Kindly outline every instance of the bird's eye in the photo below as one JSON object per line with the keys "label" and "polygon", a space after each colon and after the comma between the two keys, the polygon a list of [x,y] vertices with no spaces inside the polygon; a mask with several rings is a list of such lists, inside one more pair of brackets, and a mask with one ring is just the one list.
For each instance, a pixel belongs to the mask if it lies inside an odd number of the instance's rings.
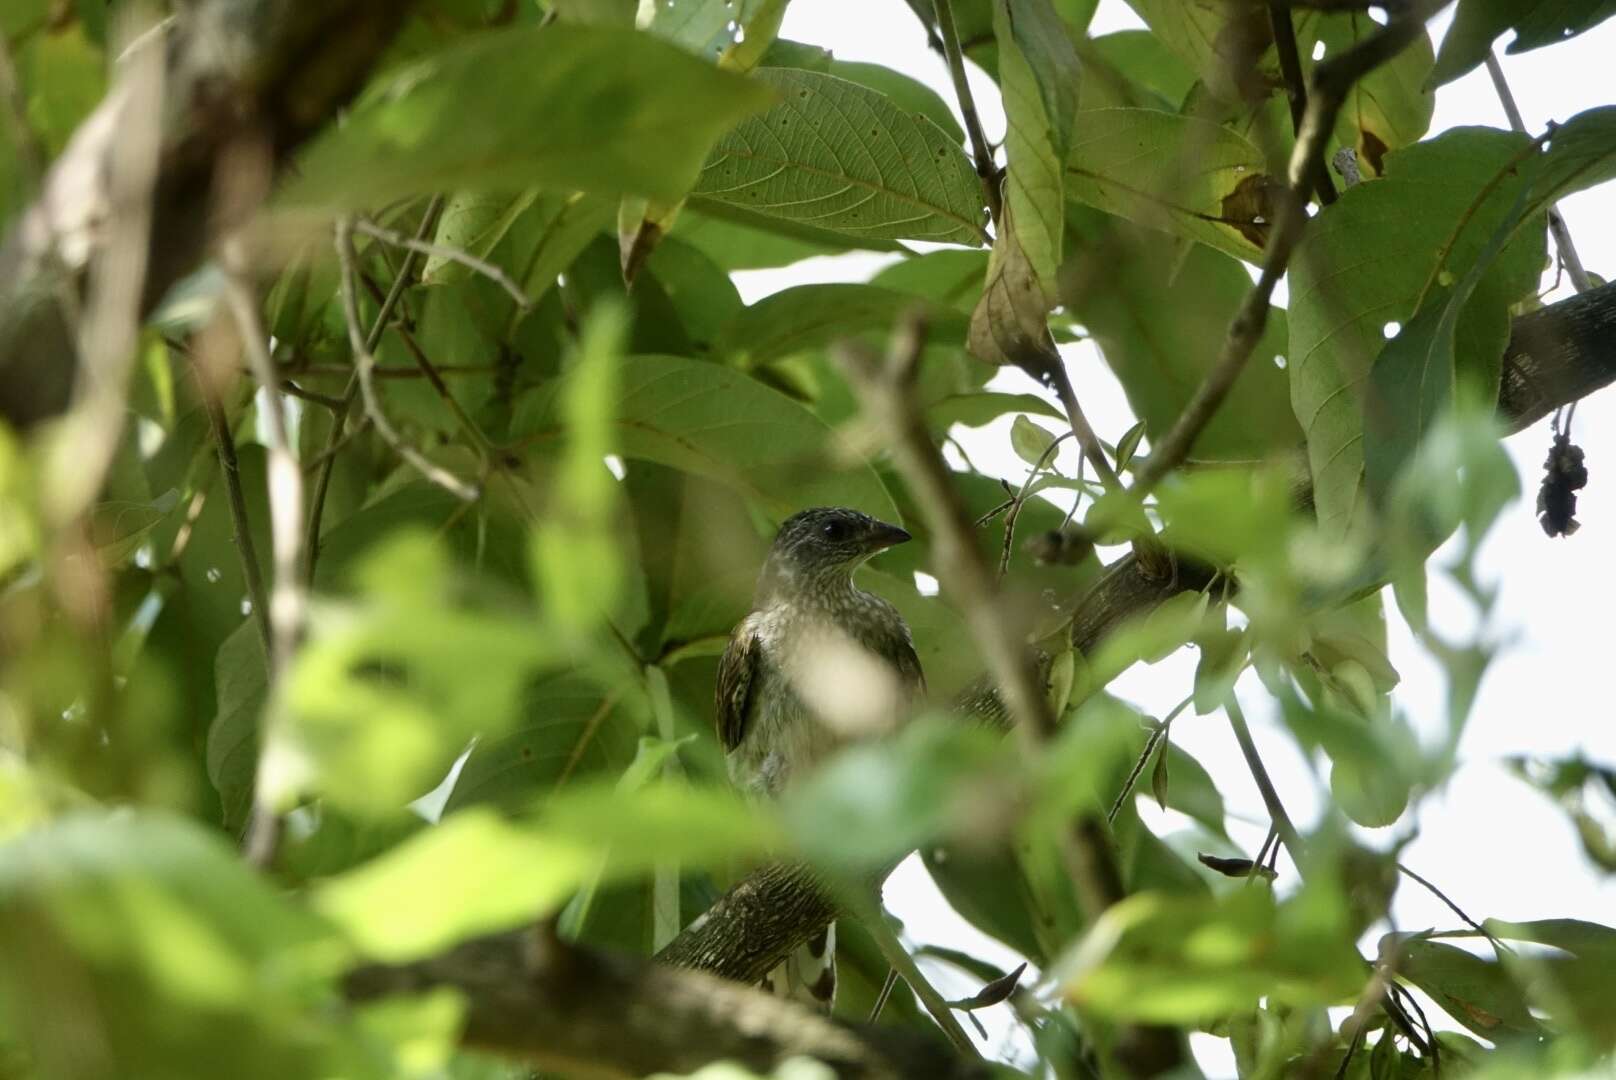
{"label": "bird's eye", "polygon": [[824,538],[833,542],[841,542],[847,538],[849,531],[848,523],[838,520],[832,520],[824,524],[821,528],[821,533]]}

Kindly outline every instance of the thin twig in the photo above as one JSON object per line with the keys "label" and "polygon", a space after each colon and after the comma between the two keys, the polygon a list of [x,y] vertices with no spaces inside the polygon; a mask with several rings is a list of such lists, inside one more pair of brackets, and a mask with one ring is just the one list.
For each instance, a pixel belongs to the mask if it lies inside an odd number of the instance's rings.
{"label": "thin twig", "polygon": [[1108,822],[1114,823],[1118,814],[1136,785],[1138,779],[1158,745],[1167,734],[1171,724],[1194,699],[1193,695],[1189,695],[1176,705],[1159,724],[1155,726],[1139,756],[1107,814]]}
{"label": "thin twig", "polygon": [[502,288],[523,311],[532,307],[532,300],[500,267],[456,247],[431,242],[383,227],[363,218],[353,220],[353,231],[414,252],[455,262],[481,274]]}
{"label": "thin twig", "polygon": [[281,391],[291,396],[328,408],[334,412],[343,410],[347,407],[342,399],[306,389],[287,379],[283,379],[278,386]]}
{"label": "thin twig", "polygon": [[[1307,93],[1305,77],[1302,68],[1290,5],[1286,0],[1268,0],[1269,19],[1282,75],[1285,80],[1294,133],[1299,135],[1306,111]],[[1322,204],[1329,205],[1337,199],[1337,193],[1322,156],[1315,160],[1311,178],[1312,187]]]}
{"label": "thin twig", "polygon": [[1173,425],[1137,473],[1133,491],[1142,496],[1186,458],[1194,442],[1221,405],[1263,335],[1274,291],[1306,227],[1306,193],[1341,108],[1352,86],[1371,70],[1395,57],[1422,34],[1426,10],[1438,6],[1434,0],[1425,0],[1412,6],[1377,33],[1314,69],[1302,121],[1288,168],[1288,183],[1268,239],[1261,275],[1244,300],[1230,324],[1217,359]]}
{"label": "thin twig", "polygon": [[1111,465],[1103,445],[1084,415],[1063,362],[1051,365],[1052,378],[1072,431],[1083,451],[1085,459],[1091,463],[1106,492],[1122,490],[1121,480]]}
{"label": "thin twig", "polygon": [[492,444],[450,391],[438,368],[425,353],[412,333],[402,325],[397,330],[398,337],[417,364],[417,368],[428,381],[434,391],[449,410],[486,463],[493,462],[493,448]]}
{"label": "thin twig", "polygon": [[272,653],[273,638],[269,618],[269,609],[247,514],[234,438],[215,387],[205,374],[197,371],[197,378],[203,403],[215,441],[217,455],[225,483],[233,530],[254,619],[266,660]]}
{"label": "thin twig", "polygon": [[867,910],[860,912],[860,920],[895,973],[902,977],[958,1051],[969,1058],[980,1059],[980,1055],[944,998],[924,975],[889,923],[879,903],[866,903]]}
{"label": "thin twig", "polygon": [[873,1024],[877,1022],[894,988],[898,978],[897,968],[890,967],[865,1023]]}
{"label": "thin twig", "polygon": [[1446,906],[1472,929],[1482,936],[1490,943],[1501,958],[1503,953],[1513,951],[1483,926],[1465,913],[1458,905],[1431,882],[1400,862],[1396,866],[1401,873],[1415,881],[1422,886]]}
{"label": "thin twig", "polygon": [[337,225],[336,246],[340,265],[339,288],[351,347],[354,353],[358,381],[366,413],[376,430],[395,452],[425,478],[463,501],[471,502],[479,498],[479,487],[466,483],[450,472],[435,464],[406,442],[386,418],[372,378],[375,361],[360,328],[355,285],[356,272],[351,229],[347,220]]}
{"label": "thin twig", "polygon": [[[1557,207],[1552,205],[1547,210],[1550,231],[1554,237],[1559,256],[1577,292],[1586,292],[1594,287],[1573,243],[1567,226]],[[1527,130],[1521,113],[1505,78],[1501,65],[1493,51],[1489,47],[1484,60],[1488,72],[1512,129],[1523,133]]]}
{"label": "thin twig", "polygon": [[1302,863],[1302,845],[1299,834],[1284,808],[1257,750],[1248,725],[1235,697],[1231,692],[1226,701],[1225,707],[1231,726],[1249,769],[1259,789],[1273,826],[1293,860],[1299,867]]}
{"label": "thin twig", "polygon": [[992,221],[998,226],[1003,212],[999,182],[1000,172],[994,158],[993,151],[984,134],[968,83],[957,29],[950,0],[934,0],[938,29],[959,106],[972,147],[975,166],[981,181]]}
{"label": "thin twig", "polygon": [[1007,572],[1013,545],[1015,526],[1022,508],[1029,496],[1030,491],[1038,476],[1050,462],[1062,442],[1071,437],[1073,433],[1068,432],[1054,438],[1040,456],[1018,492],[1010,501],[1006,515],[1002,548],[996,576],[1001,583]]}
{"label": "thin twig", "polygon": [[[343,396],[344,408],[333,415],[331,427],[310,502],[306,548],[307,553],[305,584],[312,585],[318,555],[321,523],[325,501],[336,459],[336,450],[348,437],[343,433],[347,417],[359,392],[358,372],[351,372]],[[366,353],[373,352],[379,343],[387,324],[423,259],[419,252],[407,251],[405,260],[374,320],[365,339]],[[438,194],[429,202],[417,231],[417,238],[423,238],[434,229],[445,202],[444,196]]]}
{"label": "thin twig", "polygon": [[[272,574],[269,601],[270,647],[267,658],[269,684],[273,687],[288,668],[302,632],[306,604],[302,569],[303,547],[303,474],[292,447],[283,403],[277,389],[280,381],[269,351],[269,336],[262,320],[243,238],[234,236],[221,243],[219,260],[223,275],[224,296],[234,318],[247,362],[264,394],[262,414],[267,432],[268,498],[271,524]],[[261,733],[259,764],[243,853],[250,864],[263,869],[274,861],[282,830],[279,815],[266,798],[264,763],[269,760],[267,733]]]}

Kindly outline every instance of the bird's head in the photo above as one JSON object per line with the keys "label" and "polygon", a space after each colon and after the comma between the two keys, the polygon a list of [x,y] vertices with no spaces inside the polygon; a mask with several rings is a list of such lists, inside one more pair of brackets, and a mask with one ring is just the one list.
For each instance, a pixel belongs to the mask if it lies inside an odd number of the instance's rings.
{"label": "bird's head", "polygon": [[801,511],[786,520],[778,530],[760,579],[760,594],[775,595],[782,592],[810,591],[851,581],[852,572],[871,556],[912,538],[906,530],[850,508],[826,507]]}

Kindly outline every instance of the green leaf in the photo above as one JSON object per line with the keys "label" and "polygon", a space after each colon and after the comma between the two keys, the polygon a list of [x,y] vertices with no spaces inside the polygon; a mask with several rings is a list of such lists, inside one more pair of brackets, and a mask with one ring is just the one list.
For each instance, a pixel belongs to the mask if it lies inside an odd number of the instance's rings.
{"label": "green leaf", "polygon": [[[826,458],[831,436],[829,428],[796,402],[731,368],[669,356],[635,356],[626,358],[616,379],[615,423],[618,452],[723,481],[784,516],[806,505],[848,505],[886,520],[897,520],[898,513],[879,478],[867,464],[835,472]],[[528,394],[518,405],[512,433],[537,446],[559,437],[555,385]]]}
{"label": "green leaf", "polygon": [[[1184,248],[1169,238],[1079,206],[1071,206],[1067,216],[1073,233],[1072,254],[1061,271],[1060,288],[1062,305],[1089,330],[1153,443],[1169,430],[1214,362],[1230,321],[1250,288],[1250,279],[1238,262],[1199,244]],[[1265,332],[1222,407],[1194,442],[1191,455],[1196,460],[1253,462],[1297,446],[1302,434],[1291,413],[1286,373],[1277,363],[1286,347],[1285,313],[1271,310]]]}
{"label": "green leaf", "polygon": [[516,722],[521,687],[554,656],[552,637],[536,634],[530,620],[511,613],[478,610],[457,602],[446,557],[432,536],[401,530],[364,560],[357,573],[362,597],[354,603],[316,609],[308,640],[286,678],[283,719],[271,726],[261,795],[280,808],[304,793],[321,793],[338,807],[364,816],[385,816],[431,788],[475,735],[497,735]]}
{"label": "green leaf", "polygon": [[1258,261],[1273,217],[1280,182],[1266,175],[1266,161],[1259,148],[1236,133],[1208,121],[1143,109],[1114,108],[1084,111],[1066,160],[1066,196],[1142,225],[1198,241],[1248,261]]}
{"label": "green leaf", "polygon": [[1443,41],[1430,82],[1432,86],[1439,86],[1453,81],[1482,63],[1496,39],[1510,29],[1516,30],[1516,37],[1507,51],[1512,54],[1560,42],[1586,31],[1616,13],[1616,4],[1609,0],[1555,0],[1551,3],[1532,0],[1460,0],[1451,26]]}
{"label": "green leaf", "polygon": [[1292,913],[1300,900],[1277,906],[1268,888],[1233,889],[1218,897],[1173,897],[1143,892],[1118,903],[1105,914],[1110,948],[1080,950],[1057,963],[1052,973],[1068,1002],[1114,1018],[1166,1024],[1199,1023],[1211,1017],[1254,1008],[1260,999],[1293,1006],[1326,1005],[1350,999],[1363,982],[1362,962],[1345,936],[1320,937]]}
{"label": "green leaf", "polygon": [[1520,922],[1512,922],[1488,919],[1483,922],[1485,929],[1497,937],[1513,941],[1522,941],[1551,946],[1565,951],[1585,960],[1607,965],[1616,964],[1616,929],[1590,921],[1568,918],[1555,918]]}
{"label": "green leaf", "polygon": [[1537,169],[1523,218],[1529,219],[1536,212],[1556,200],[1616,178],[1616,105],[1584,110],[1556,128]]}
{"label": "green leaf", "polygon": [[869,284],[910,294],[967,313],[973,309],[980,294],[990,255],[980,251],[941,250],[902,260],[882,270],[870,279]]}
{"label": "green leaf", "polygon": [[[981,427],[1004,415],[1029,413],[1057,420],[1065,419],[1059,410],[1042,398],[1032,394],[1012,394],[985,391],[975,393],[957,394],[942,398],[927,407],[927,417],[934,430],[946,431],[956,424],[968,427]],[[1011,435],[1015,439],[1014,427]]]}
{"label": "green leaf", "polygon": [[[1355,185],[1315,218],[1292,260],[1289,365],[1293,409],[1305,432],[1319,520],[1327,535],[1342,535],[1356,524],[1363,500],[1364,452],[1363,385],[1386,339],[1385,326],[1409,321],[1426,284],[1460,279],[1470,270],[1509,213],[1524,181],[1518,170],[1506,172],[1526,142],[1526,136],[1475,128],[1455,130],[1387,157],[1387,174],[1379,183]],[[1536,285],[1544,257],[1544,235],[1537,218],[1511,240],[1481,278],[1454,331],[1466,370],[1484,389],[1496,374],[1508,332],[1506,308]],[[1346,264],[1355,268],[1350,275],[1332,269]],[[1491,180],[1503,178],[1481,199]]]}
{"label": "green leaf", "polygon": [[234,832],[245,824],[252,799],[260,727],[267,698],[267,670],[260,630],[253,619],[245,620],[219,647],[215,670],[217,710],[208,730],[206,760],[208,776],[219,793],[226,827]]}
{"label": "green leaf", "polygon": [[1166,112],[1177,112],[1195,80],[1194,73],[1166,47],[1158,36],[1145,30],[1125,30],[1096,37],[1078,47],[1085,64],[1086,77],[1082,92],[1082,108],[1134,107],[1153,108]]}
{"label": "green leaf", "polygon": [[761,115],[744,120],[719,141],[691,194],[757,213],[855,237],[944,241],[975,245],[983,240],[983,215],[980,184],[957,142],[923,116],[905,113],[881,94],[834,76],[800,70],[767,68],[756,71],[753,81],[774,91],[779,103]]}
{"label": "green leaf", "polygon": [[742,50],[750,57],[763,55],[773,41],[788,0],[685,0],[675,4],[657,3],[649,8],[650,21],[639,20],[642,28],[728,70],[749,70],[753,63],[740,63],[735,54]]}
{"label": "green leaf", "polygon": [[1044,463],[1044,456],[1055,439],[1055,435],[1039,425],[1034,424],[1023,415],[1017,415],[1011,429],[1011,440],[1013,451],[1030,467],[1036,467]]}
{"label": "green leaf", "polygon": [[232,1071],[248,1080],[355,1073],[356,1062],[333,1058],[338,1028],[309,1023],[305,1006],[324,990],[320,984],[344,958],[345,949],[329,928],[250,871],[218,831],[149,810],[126,808],[115,814],[96,812],[71,815],[0,846],[0,945],[12,962],[0,966],[0,999],[5,1002],[8,1051],[26,1049],[40,1075],[174,1076],[207,1072],[219,1061],[233,1060]]}
{"label": "green leaf", "polygon": [[870,870],[921,845],[980,830],[978,798],[1006,780],[1008,745],[994,731],[945,719],[913,721],[891,739],[852,745],[824,763],[784,798],[783,813],[800,849],[813,861],[840,869]]}
{"label": "green leaf", "polygon": [[[736,359],[742,367],[763,364],[806,350],[820,348],[867,331],[879,332],[884,338],[908,312],[929,310],[930,305],[910,295],[872,285],[844,283],[798,285],[775,292],[742,310],[725,328],[713,347],[716,353]],[[964,333],[964,320],[948,309],[932,309],[927,325],[939,339],[957,338]]]}
{"label": "green leaf", "polygon": [[453,188],[472,190],[522,189],[535,185],[613,195],[634,194],[674,201],[684,196],[700,171],[700,163],[719,134],[769,103],[767,88],[712,67],[644,33],[601,28],[555,25],[508,29],[465,39],[373,86],[345,123],[317,141],[301,159],[299,176],[283,193],[282,202],[293,207],[374,205],[395,198]]}
{"label": "green leaf", "polygon": [[1531,1014],[1522,991],[1502,966],[1450,945],[1419,938],[1409,938],[1398,947],[1397,975],[1423,990],[1455,1020],[1478,1035],[1494,1041],[1523,1036],[1536,1037],[1542,1034],[1541,1025]]}
{"label": "green leaf", "polygon": [[613,406],[617,397],[616,378],[620,374],[626,327],[625,312],[617,305],[596,305],[581,331],[560,402],[566,433],[545,517],[535,527],[531,550],[536,579],[541,586],[546,614],[573,633],[594,627],[613,612],[627,575],[614,523],[617,483],[602,461],[614,448]]}
{"label": "green leaf", "polygon": [[[1429,35],[1421,33],[1413,43],[1388,61],[1378,65],[1353,85],[1338,116],[1333,142],[1356,150],[1367,176],[1383,176],[1385,153],[1419,142],[1429,128],[1436,100],[1427,82],[1435,60]],[[1300,56],[1318,56],[1321,46],[1326,57],[1336,57],[1382,29],[1366,12],[1296,12],[1295,27]],[[1327,147],[1327,157],[1334,151]]]}
{"label": "green leaf", "polygon": [[966,136],[949,106],[938,93],[922,82],[882,65],[833,59],[825,70],[829,74],[859,84],[884,95],[895,105],[910,113],[925,117],[947,134],[957,144],[964,144]]}
{"label": "green leaf", "polygon": [[[433,240],[439,247],[456,249],[478,258],[486,258],[519,218],[538,198],[537,190],[529,190],[514,197],[484,192],[460,192],[449,198],[441,215]],[[435,253],[427,259],[420,276],[421,283],[429,285],[453,284],[468,279],[473,271],[463,263]]]}
{"label": "green leaf", "polygon": [[[507,823],[490,810],[467,810],[425,830],[377,858],[319,885],[313,895],[313,907],[346,931],[350,939],[367,957],[386,962],[402,962],[430,955],[467,938],[516,926],[552,914],[595,866],[596,859],[588,849]],[[486,874],[487,867],[500,867],[499,874]]]}
{"label": "green leaf", "polygon": [[1348,757],[1332,761],[1330,783],[1332,796],[1342,811],[1357,824],[1369,828],[1384,828],[1395,824],[1407,808],[1411,793],[1409,781],[1397,771]]}

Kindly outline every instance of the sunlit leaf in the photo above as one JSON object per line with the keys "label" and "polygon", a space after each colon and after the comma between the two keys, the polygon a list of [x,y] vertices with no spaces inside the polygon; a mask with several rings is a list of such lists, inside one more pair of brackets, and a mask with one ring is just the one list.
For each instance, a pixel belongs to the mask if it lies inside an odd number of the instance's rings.
{"label": "sunlit leaf", "polygon": [[975,245],[981,242],[983,215],[979,182],[956,141],[925,117],[904,113],[879,93],[833,76],[799,70],[764,68],[752,78],[775,93],[779,103],[765,113],[740,123],[719,141],[692,194],[703,198],[849,235],[946,241]]}
{"label": "sunlit leaf", "polygon": [[[688,191],[714,139],[738,120],[766,106],[770,98],[766,88],[721,71],[643,33],[554,24],[510,29],[469,38],[389,77],[371,90],[346,123],[314,144],[302,159],[299,176],[281,195],[290,206],[372,205],[390,198],[454,188],[473,190],[523,189],[533,185],[606,194],[633,193],[675,201]],[[665,92],[668,85],[680,87],[677,96]]]}
{"label": "sunlit leaf", "polygon": [[[668,356],[634,356],[623,360],[614,412],[619,452],[718,479],[764,504],[788,513],[809,505],[836,504],[857,507],[887,521],[899,516],[879,479],[868,466],[836,472],[824,460],[830,429],[800,405],[732,368]],[[555,386],[540,389],[519,404],[512,432],[539,446],[560,436]]]}

